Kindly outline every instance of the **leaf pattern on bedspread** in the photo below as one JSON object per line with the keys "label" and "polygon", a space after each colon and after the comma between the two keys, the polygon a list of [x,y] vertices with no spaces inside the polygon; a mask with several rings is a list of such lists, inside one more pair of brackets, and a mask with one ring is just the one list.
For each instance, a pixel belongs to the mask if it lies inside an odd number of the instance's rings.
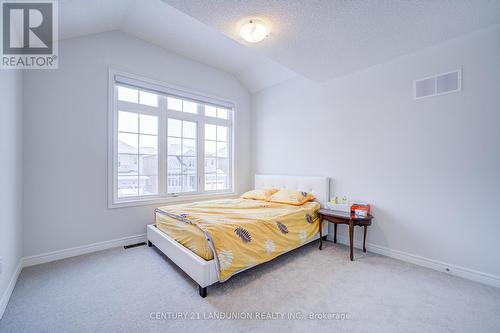
{"label": "leaf pattern on bedspread", "polygon": [[303,230],[299,232],[299,239],[301,244],[305,243],[307,239],[307,232]]}
{"label": "leaf pattern on bedspread", "polygon": [[277,226],[279,229],[283,234],[287,234],[289,232],[287,227],[282,223],[280,222],[276,222]]}
{"label": "leaf pattern on bedspread", "polygon": [[269,256],[270,255],[274,252],[276,248],[275,243],[271,240],[266,240],[265,244],[266,248],[266,252]]}
{"label": "leaf pattern on bedspread", "polygon": [[250,234],[249,231],[241,227],[237,227],[234,231],[239,237],[243,242],[247,243],[251,242],[252,239]]}
{"label": "leaf pattern on bedspread", "polygon": [[312,216],[308,214],[306,214],[305,219],[306,217],[306,221],[310,224],[312,224],[314,222]]}
{"label": "leaf pattern on bedspread", "polygon": [[233,254],[231,250],[221,250],[218,255],[220,270],[222,271],[226,270],[231,266],[233,259]]}

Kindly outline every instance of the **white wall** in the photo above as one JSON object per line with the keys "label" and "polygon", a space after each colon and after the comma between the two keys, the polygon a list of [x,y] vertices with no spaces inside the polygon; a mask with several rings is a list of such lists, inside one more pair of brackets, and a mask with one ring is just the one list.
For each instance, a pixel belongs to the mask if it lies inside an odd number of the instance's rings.
{"label": "white wall", "polygon": [[233,76],[166,51],[160,48],[119,32],[110,32],[64,41],[59,44],[59,70],[27,71],[25,76],[24,173],[25,180],[24,193],[25,212],[24,255],[28,256],[145,233],[145,226],[153,222],[153,206],[107,209],[108,85],[108,67],[237,101],[236,147],[237,191],[246,191],[251,185],[251,156],[248,148],[250,139],[250,95]]}
{"label": "white wall", "polygon": [[[252,103],[255,150],[255,170],[260,173],[275,173],[325,175],[335,179],[334,193],[367,200],[373,204],[376,219],[368,234],[369,243],[494,275],[500,277],[500,261],[498,255],[500,184],[500,29],[496,28],[460,38],[323,84],[315,84],[303,79],[295,79],[263,91],[254,96]],[[463,67],[463,92],[417,100],[412,99],[412,80],[452,70]],[[339,229],[345,238],[345,229]]]}
{"label": "white wall", "polygon": [[0,70],[0,169],[2,189],[0,193],[0,257],[2,257],[2,268],[0,274],[0,318],[3,313],[3,308],[10,295],[9,285],[15,276],[22,254],[22,71]]}

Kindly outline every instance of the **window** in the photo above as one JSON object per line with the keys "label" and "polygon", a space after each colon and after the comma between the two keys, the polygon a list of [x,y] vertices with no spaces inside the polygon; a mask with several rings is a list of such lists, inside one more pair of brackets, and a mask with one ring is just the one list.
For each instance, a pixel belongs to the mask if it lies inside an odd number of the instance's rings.
{"label": "window", "polygon": [[181,91],[141,79],[132,78],[112,72],[111,77],[112,104],[110,128],[112,139],[112,152],[110,156],[110,200],[110,206],[139,201],[161,200],[168,198],[189,195],[212,194],[233,192],[233,160],[232,147],[234,106],[230,103]]}
{"label": "window", "polygon": [[158,194],[158,146],[157,123],[157,116],[153,116],[123,111],[118,111],[118,134],[117,157],[118,161],[117,172],[117,194],[119,198]]}
{"label": "window", "polygon": [[212,106],[207,105],[206,107],[205,105],[205,115],[208,117],[214,117],[224,119],[228,119],[229,111],[229,110],[223,108],[219,108]]}
{"label": "window", "polygon": [[228,127],[224,126],[209,124],[205,124],[205,190],[220,190],[228,188],[228,183],[229,163],[227,142],[228,136]]}
{"label": "window", "polygon": [[167,169],[168,184],[167,189],[168,193],[196,192],[198,187],[197,156],[197,145],[196,141],[197,135],[197,122],[168,118],[168,129],[167,152],[168,156]]}

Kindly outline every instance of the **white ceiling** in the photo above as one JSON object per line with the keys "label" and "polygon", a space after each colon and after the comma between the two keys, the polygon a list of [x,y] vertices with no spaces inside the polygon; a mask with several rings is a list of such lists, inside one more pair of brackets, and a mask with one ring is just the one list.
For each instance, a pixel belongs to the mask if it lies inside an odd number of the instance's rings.
{"label": "white ceiling", "polygon": [[59,36],[61,40],[106,31],[119,30],[179,54],[235,75],[243,85],[252,92],[257,91],[292,78],[297,74],[263,55],[236,42],[212,28],[187,15],[159,0],[59,0]]}
{"label": "white ceiling", "polygon": [[280,1],[264,0],[241,1],[209,0],[164,0],[171,5],[222,32],[234,40],[244,43],[238,35],[238,22],[245,17],[254,16],[270,23],[272,35],[261,43],[248,45],[301,75],[317,81],[322,81],[392,59],[399,56],[500,22],[500,0],[442,0],[438,1],[356,0],[284,0]]}
{"label": "white ceiling", "polygon": [[[439,1],[353,0],[255,0],[249,1],[223,0],[59,0],[60,32],[61,39],[112,30],[119,30],[195,60],[234,74],[250,91],[254,92],[299,75],[317,81],[323,81],[377,64],[467,33],[500,23],[500,0],[443,0]],[[244,18],[257,17],[267,22],[271,29],[271,35],[259,44],[246,44],[238,35],[238,28]]]}

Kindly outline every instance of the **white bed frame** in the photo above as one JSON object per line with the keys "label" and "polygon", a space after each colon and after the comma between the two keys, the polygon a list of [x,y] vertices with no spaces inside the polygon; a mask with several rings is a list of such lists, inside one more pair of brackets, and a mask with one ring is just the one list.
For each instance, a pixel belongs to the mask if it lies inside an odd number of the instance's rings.
{"label": "white bed frame", "polygon": [[[199,293],[201,297],[206,297],[207,293],[207,287],[215,283],[219,282],[219,276],[216,264],[214,259],[208,261],[198,256],[188,249],[158,229],[154,224],[147,226],[147,233],[148,247],[154,245],[195,281],[199,284]],[[326,177],[303,176],[268,175],[255,175],[255,189],[274,187],[291,189],[310,192],[315,195],[317,201],[323,206],[329,199],[330,178]],[[325,238],[328,233],[328,224],[324,224],[322,233]],[[307,242],[308,243],[319,239],[319,233]]]}

